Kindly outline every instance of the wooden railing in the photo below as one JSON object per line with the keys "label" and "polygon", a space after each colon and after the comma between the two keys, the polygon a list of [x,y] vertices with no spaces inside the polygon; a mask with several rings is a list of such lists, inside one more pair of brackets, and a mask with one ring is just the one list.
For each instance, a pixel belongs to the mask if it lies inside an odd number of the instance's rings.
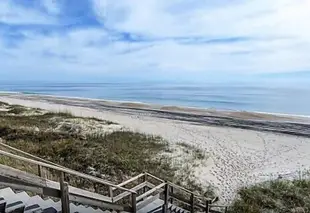
{"label": "wooden railing", "polygon": [[[144,190],[143,194],[137,197],[137,202],[141,202],[145,198],[151,195],[155,199],[163,193],[164,206],[163,207],[165,213],[168,208],[168,204],[170,203],[172,204],[174,200],[184,204],[189,207],[189,212],[193,213],[197,208],[207,213],[212,212],[210,208],[218,206],[211,205],[217,201],[218,201],[218,197],[212,198],[214,199],[204,197],[189,190],[185,188],[168,181],[165,181],[149,173],[144,173],[136,176],[118,185],[119,186],[125,186],[137,181],[138,179],[142,179],[142,183],[137,182],[137,187],[131,188],[137,190],[144,188],[149,186],[150,190]],[[142,208],[153,201],[152,199],[149,199],[139,204],[137,210]],[[119,200],[126,196],[126,192],[125,192],[117,197],[116,200]],[[185,198],[184,194],[188,194],[190,196],[190,200]],[[149,183],[152,182],[157,181],[159,185],[154,185],[153,183]],[[173,193],[175,190],[179,190],[180,194]],[[111,189],[116,191],[116,188]]]}
{"label": "wooden railing", "polygon": [[[6,151],[0,150],[0,155],[5,156],[23,162],[37,166],[38,176],[3,165],[0,165],[0,177],[4,177],[0,181],[0,185],[5,185],[14,188],[54,197],[61,199],[63,213],[69,212],[69,202],[76,202],[106,209],[111,209],[119,211],[136,212],[159,198],[164,199],[163,212],[167,211],[169,203],[178,202],[187,206],[189,211],[193,213],[197,208],[209,213],[213,203],[217,201],[217,198],[212,199],[204,197],[171,182],[165,181],[151,174],[147,173],[140,174],[126,181],[119,184],[115,184],[96,177],[72,170],[40,158],[12,147],[0,142],[1,147],[19,154],[17,155]],[[108,195],[103,195],[96,191],[92,192],[71,186],[65,180],[67,175],[72,175],[82,179],[85,179],[94,183],[103,185],[108,188]],[[56,172],[58,178],[58,182],[51,180],[44,176],[42,172],[45,168]],[[126,198],[127,204],[121,202]],[[179,195],[174,191],[180,191]]]}
{"label": "wooden railing", "polygon": [[[212,204],[211,206],[210,204],[209,212],[212,213],[227,213],[228,211],[229,206],[225,205],[216,205]],[[219,209],[221,210],[213,210],[210,208],[214,208]]]}
{"label": "wooden railing", "polygon": [[[69,213],[69,200],[72,201],[92,205],[103,208],[132,212],[136,212],[136,191],[124,188],[103,180],[99,178],[85,174],[69,169],[34,160],[20,156],[4,151],[0,150],[0,155],[8,157],[20,161],[38,166],[38,176],[44,167],[55,171],[58,175],[59,183],[37,176],[11,168],[7,166],[1,165],[0,176],[4,178],[5,181],[1,181],[0,185],[5,185],[17,188],[41,193],[48,196],[61,198],[62,204],[62,212]],[[84,190],[70,186],[64,181],[67,174],[76,176],[100,184],[107,186],[110,188],[116,188],[131,195],[131,206],[125,206],[113,204],[113,194],[109,196],[106,196]],[[38,191],[38,187],[43,189]]]}

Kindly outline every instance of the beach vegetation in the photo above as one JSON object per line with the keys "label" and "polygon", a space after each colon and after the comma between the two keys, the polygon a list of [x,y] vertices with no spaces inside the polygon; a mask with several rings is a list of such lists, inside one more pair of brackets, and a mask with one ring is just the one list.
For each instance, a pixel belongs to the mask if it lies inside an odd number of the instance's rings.
{"label": "beach vegetation", "polygon": [[238,198],[235,200],[230,208],[229,213],[293,213],[306,213],[310,212],[310,180],[275,180],[266,182],[252,186],[243,188],[239,190],[238,194]]}
{"label": "beach vegetation", "polygon": [[[97,176],[113,182],[118,183],[145,171],[156,175],[163,179],[179,183],[188,188],[195,189],[196,193],[208,195],[211,189],[205,188],[188,177],[191,172],[178,172],[179,168],[172,163],[171,150],[167,141],[158,136],[138,133],[121,128],[119,124],[109,121],[93,118],[77,117],[69,112],[51,112],[14,105],[9,107],[10,111],[4,111],[0,113],[0,137],[6,144],[58,164],[84,173],[88,173],[89,168],[93,168]],[[4,157],[0,156],[0,163],[26,170],[34,173],[37,169]],[[86,183],[71,177],[69,183],[80,187]],[[193,151],[198,158],[203,158],[203,155],[197,151]],[[115,131],[105,131],[105,127],[116,128]],[[25,111],[30,112],[37,112],[24,114]],[[166,152],[169,154],[161,154]]]}
{"label": "beach vegetation", "polygon": [[5,102],[0,101],[0,107],[4,106],[8,106],[9,104]]}
{"label": "beach vegetation", "polygon": [[21,114],[25,112],[26,110],[27,112],[27,108],[23,107],[19,105],[10,105],[8,109],[9,109],[8,112],[8,113],[15,114]]}
{"label": "beach vegetation", "polygon": [[181,147],[183,150],[183,151],[192,156],[192,160],[204,160],[208,159],[208,157],[205,152],[201,149],[188,143],[182,142],[176,144]]}

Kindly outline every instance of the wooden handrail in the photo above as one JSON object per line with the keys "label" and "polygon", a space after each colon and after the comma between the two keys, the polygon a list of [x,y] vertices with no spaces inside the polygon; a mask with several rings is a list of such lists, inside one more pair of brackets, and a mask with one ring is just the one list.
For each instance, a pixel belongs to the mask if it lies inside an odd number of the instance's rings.
{"label": "wooden handrail", "polygon": [[193,197],[200,198],[206,200],[211,200],[212,202],[212,199],[210,198],[205,197],[201,195],[196,194],[189,190],[185,188],[175,184],[171,182],[168,182],[169,185],[175,188],[177,188],[183,191],[184,191],[189,194],[193,194],[195,196]]}
{"label": "wooden handrail", "polygon": [[[141,173],[143,174],[140,174],[128,180],[126,180],[126,181],[119,184],[116,186],[122,187],[140,178],[141,177],[142,177],[146,174]],[[113,187],[112,190],[115,190],[117,188]]]}
{"label": "wooden handrail", "polygon": [[155,179],[163,183],[165,182],[165,181],[149,173],[145,172],[146,175]]}
{"label": "wooden handrail", "polygon": [[225,208],[230,206],[227,205],[215,205],[211,204],[210,207],[214,207]]}
{"label": "wooden handrail", "polygon": [[159,190],[165,186],[166,184],[167,183],[163,183],[159,185],[150,190],[143,194],[138,197],[137,198],[137,202],[138,202],[146,197],[147,197],[153,193]]}
{"label": "wooden handrail", "polygon": [[[56,166],[69,170],[73,171],[82,175],[87,175],[93,177],[93,176],[83,173],[79,172],[63,166],[52,162],[41,158],[36,156],[23,151],[16,148],[10,146],[2,142],[1,141],[3,141],[0,137],[0,146],[1,145],[5,147],[6,148],[19,153],[34,159],[35,160],[39,161]],[[113,183],[105,180],[104,181],[108,182],[113,185],[114,185]],[[100,179],[99,177],[98,179]]]}
{"label": "wooden handrail", "polygon": [[[125,197],[130,195],[132,193],[128,192],[124,192],[116,196],[112,199],[114,201],[112,202],[116,202],[124,198]],[[149,185],[145,182],[143,183],[142,183],[132,188],[131,189],[131,190],[136,191],[142,188],[144,188],[142,187]]]}
{"label": "wooden handrail", "polygon": [[179,202],[180,202],[188,206],[190,206],[190,201],[185,199],[181,197],[176,194],[170,193],[169,196],[171,198],[178,201]]}
{"label": "wooden handrail", "polygon": [[53,165],[64,168],[67,168],[65,167],[60,165],[44,159],[40,158],[36,156],[23,151],[16,148],[10,146],[2,142],[1,141],[3,141],[0,137],[0,144],[2,146],[6,148],[16,152],[22,154],[26,156],[42,162]]}
{"label": "wooden handrail", "polygon": [[[0,164],[0,173],[1,185],[13,188],[14,189],[29,191],[43,195],[54,197],[61,198],[61,182],[64,182],[60,180],[60,183],[37,176],[33,174]],[[72,186],[68,186],[69,200],[73,202],[82,203],[86,205],[90,205],[103,208],[118,210],[122,211],[128,207],[113,203],[111,198],[97,193],[78,188]],[[125,192],[130,193],[131,192]]]}
{"label": "wooden handrail", "polygon": [[137,193],[136,192],[126,188],[115,185],[96,177],[88,175],[69,169],[52,165],[42,162],[30,159],[23,157],[10,153],[0,150],[0,154],[5,156],[19,160],[33,164],[56,170],[57,171],[62,172],[73,175],[83,178],[102,184],[116,188],[121,190],[126,191],[133,193]]}

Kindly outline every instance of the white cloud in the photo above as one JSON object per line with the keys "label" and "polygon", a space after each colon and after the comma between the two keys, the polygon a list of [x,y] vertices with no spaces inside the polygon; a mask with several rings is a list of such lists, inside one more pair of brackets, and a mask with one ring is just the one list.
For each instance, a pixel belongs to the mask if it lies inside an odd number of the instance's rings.
{"label": "white cloud", "polygon": [[0,22],[7,24],[53,24],[55,23],[55,19],[51,17],[47,16],[43,14],[39,11],[34,8],[30,9],[31,8],[25,8],[11,1],[7,0],[1,0],[0,3]]}
{"label": "white cloud", "polygon": [[[9,69],[16,70],[35,70],[45,72],[51,72],[56,69],[70,72],[99,73],[156,71],[165,73],[176,72],[182,75],[188,73],[211,73],[224,71],[229,72],[276,72],[297,71],[310,69],[310,30],[308,22],[310,18],[310,0],[271,0],[228,1],[224,4],[190,0],[116,0],[94,0],[93,8],[105,27],[92,28],[68,29],[64,32],[57,32],[45,35],[24,29],[20,32],[29,38],[19,43],[17,48],[7,48],[0,37],[0,62]],[[56,22],[56,17],[51,16],[61,13],[60,8],[56,1],[42,1],[49,14],[42,14],[38,9],[27,9],[7,1],[0,1],[0,21],[9,24],[62,24]],[[126,32],[143,36],[151,40],[143,42],[130,42],[118,39],[111,31]],[[240,42],[194,42],[182,43],[176,38],[186,38],[190,40],[193,36],[207,40],[218,39],[240,38]]]}
{"label": "white cloud", "polygon": [[[171,67],[178,67],[189,71],[202,70],[233,70],[262,72],[267,71],[291,71],[310,68],[309,56],[305,53],[310,50],[300,46],[310,43],[310,28],[307,20],[310,20],[310,0],[272,0],[228,1],[224,4],[211,5],[207,3],[197,5],[192,1],[173,0],[169,1],[161,0],[136,1],[132,0],[113,1],[105,0],[104,6],[101,10],[107,11],[103,19],[110,26],[118,30],[131,32],[153,37],[185,37],[196,36],[208,38],[251,37],[253,40],[237,43],[190,45],[186,46],[174,43],[168,45],[164,43],[147,51],[151,57],[159,57],[158,63],[164,68],[166,63]],[[247,51],[253,53],[249,55],[228,55],[237,51]],[[179,66],[171,66],[171,64],[179,64]],[[169,52],[166,58],[162,56]],[[278,62],[285,59],[283,63]]]}
{"label": "white cloud", "polygon": [[50,14],[54,15],[58,15],[61,11],[60,5],[58,1],[56,0],[40,0],[40,2],[43,6],[48,12]]}
{"label": "white cloud", "polygon": [[[261,0],[237,1],[228,1],[224,4],[211,7],[208,3],[196,5],[198,7],[192,7],[193,1],[179,0],[173,0],[169,1],[163,0],[149,0],[145,1],[135,0],[121,0],[117,1],[109,0],[96,1],[95,7],[100,2],[100,7],[97,7],[98,16],[103,17],[103,21],[107,21],[109,25],[117,29],[127,31],[156,36],[188,36],[192,35],[205,36],[224,36],[247,35],[255,36],[260,35],[276,35],[291,34],[299,36],[304,32],[309,33],[310,29],[305,29],[310,18],[310,0]],[[297,25],[300,32],[296,32]],[[172,10],[175,8],[180,8],[177,10]]]}

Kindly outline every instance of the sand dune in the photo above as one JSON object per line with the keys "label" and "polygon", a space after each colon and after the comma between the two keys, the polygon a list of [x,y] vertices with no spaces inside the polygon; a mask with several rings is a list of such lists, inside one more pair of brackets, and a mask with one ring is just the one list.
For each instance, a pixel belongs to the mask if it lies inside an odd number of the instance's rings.
{"label": "sand dune", "polygon": [[[235,196],[238,188],[247,185],[262,181],[270,178],[274,178],[283,173],[293,173],[298,170],[303,169],[308,170],[310,166],[310,132],[309,119],[300,117],[281,116],[255,113],[230,112],[196,111],[192,114],[179,108],[156,108],[145,110],[136,105],[110,103],[87,99],[71,99],[42,96],[27,96],[18,94],[0,95],[0,101],[5,101],[10,103],[56,111],[69,110],[75,115],[96,117],[117,122],[129,129],[140,132],[160,135],[166,139],[172,144],[183,142],[193,145],[203,150],[211,156],[208,162],[196,168],[193,173],[202,184],[210,182],[215,185],[222,200],[228,202]],[[134,105],[138,109],[132,109]]]}

